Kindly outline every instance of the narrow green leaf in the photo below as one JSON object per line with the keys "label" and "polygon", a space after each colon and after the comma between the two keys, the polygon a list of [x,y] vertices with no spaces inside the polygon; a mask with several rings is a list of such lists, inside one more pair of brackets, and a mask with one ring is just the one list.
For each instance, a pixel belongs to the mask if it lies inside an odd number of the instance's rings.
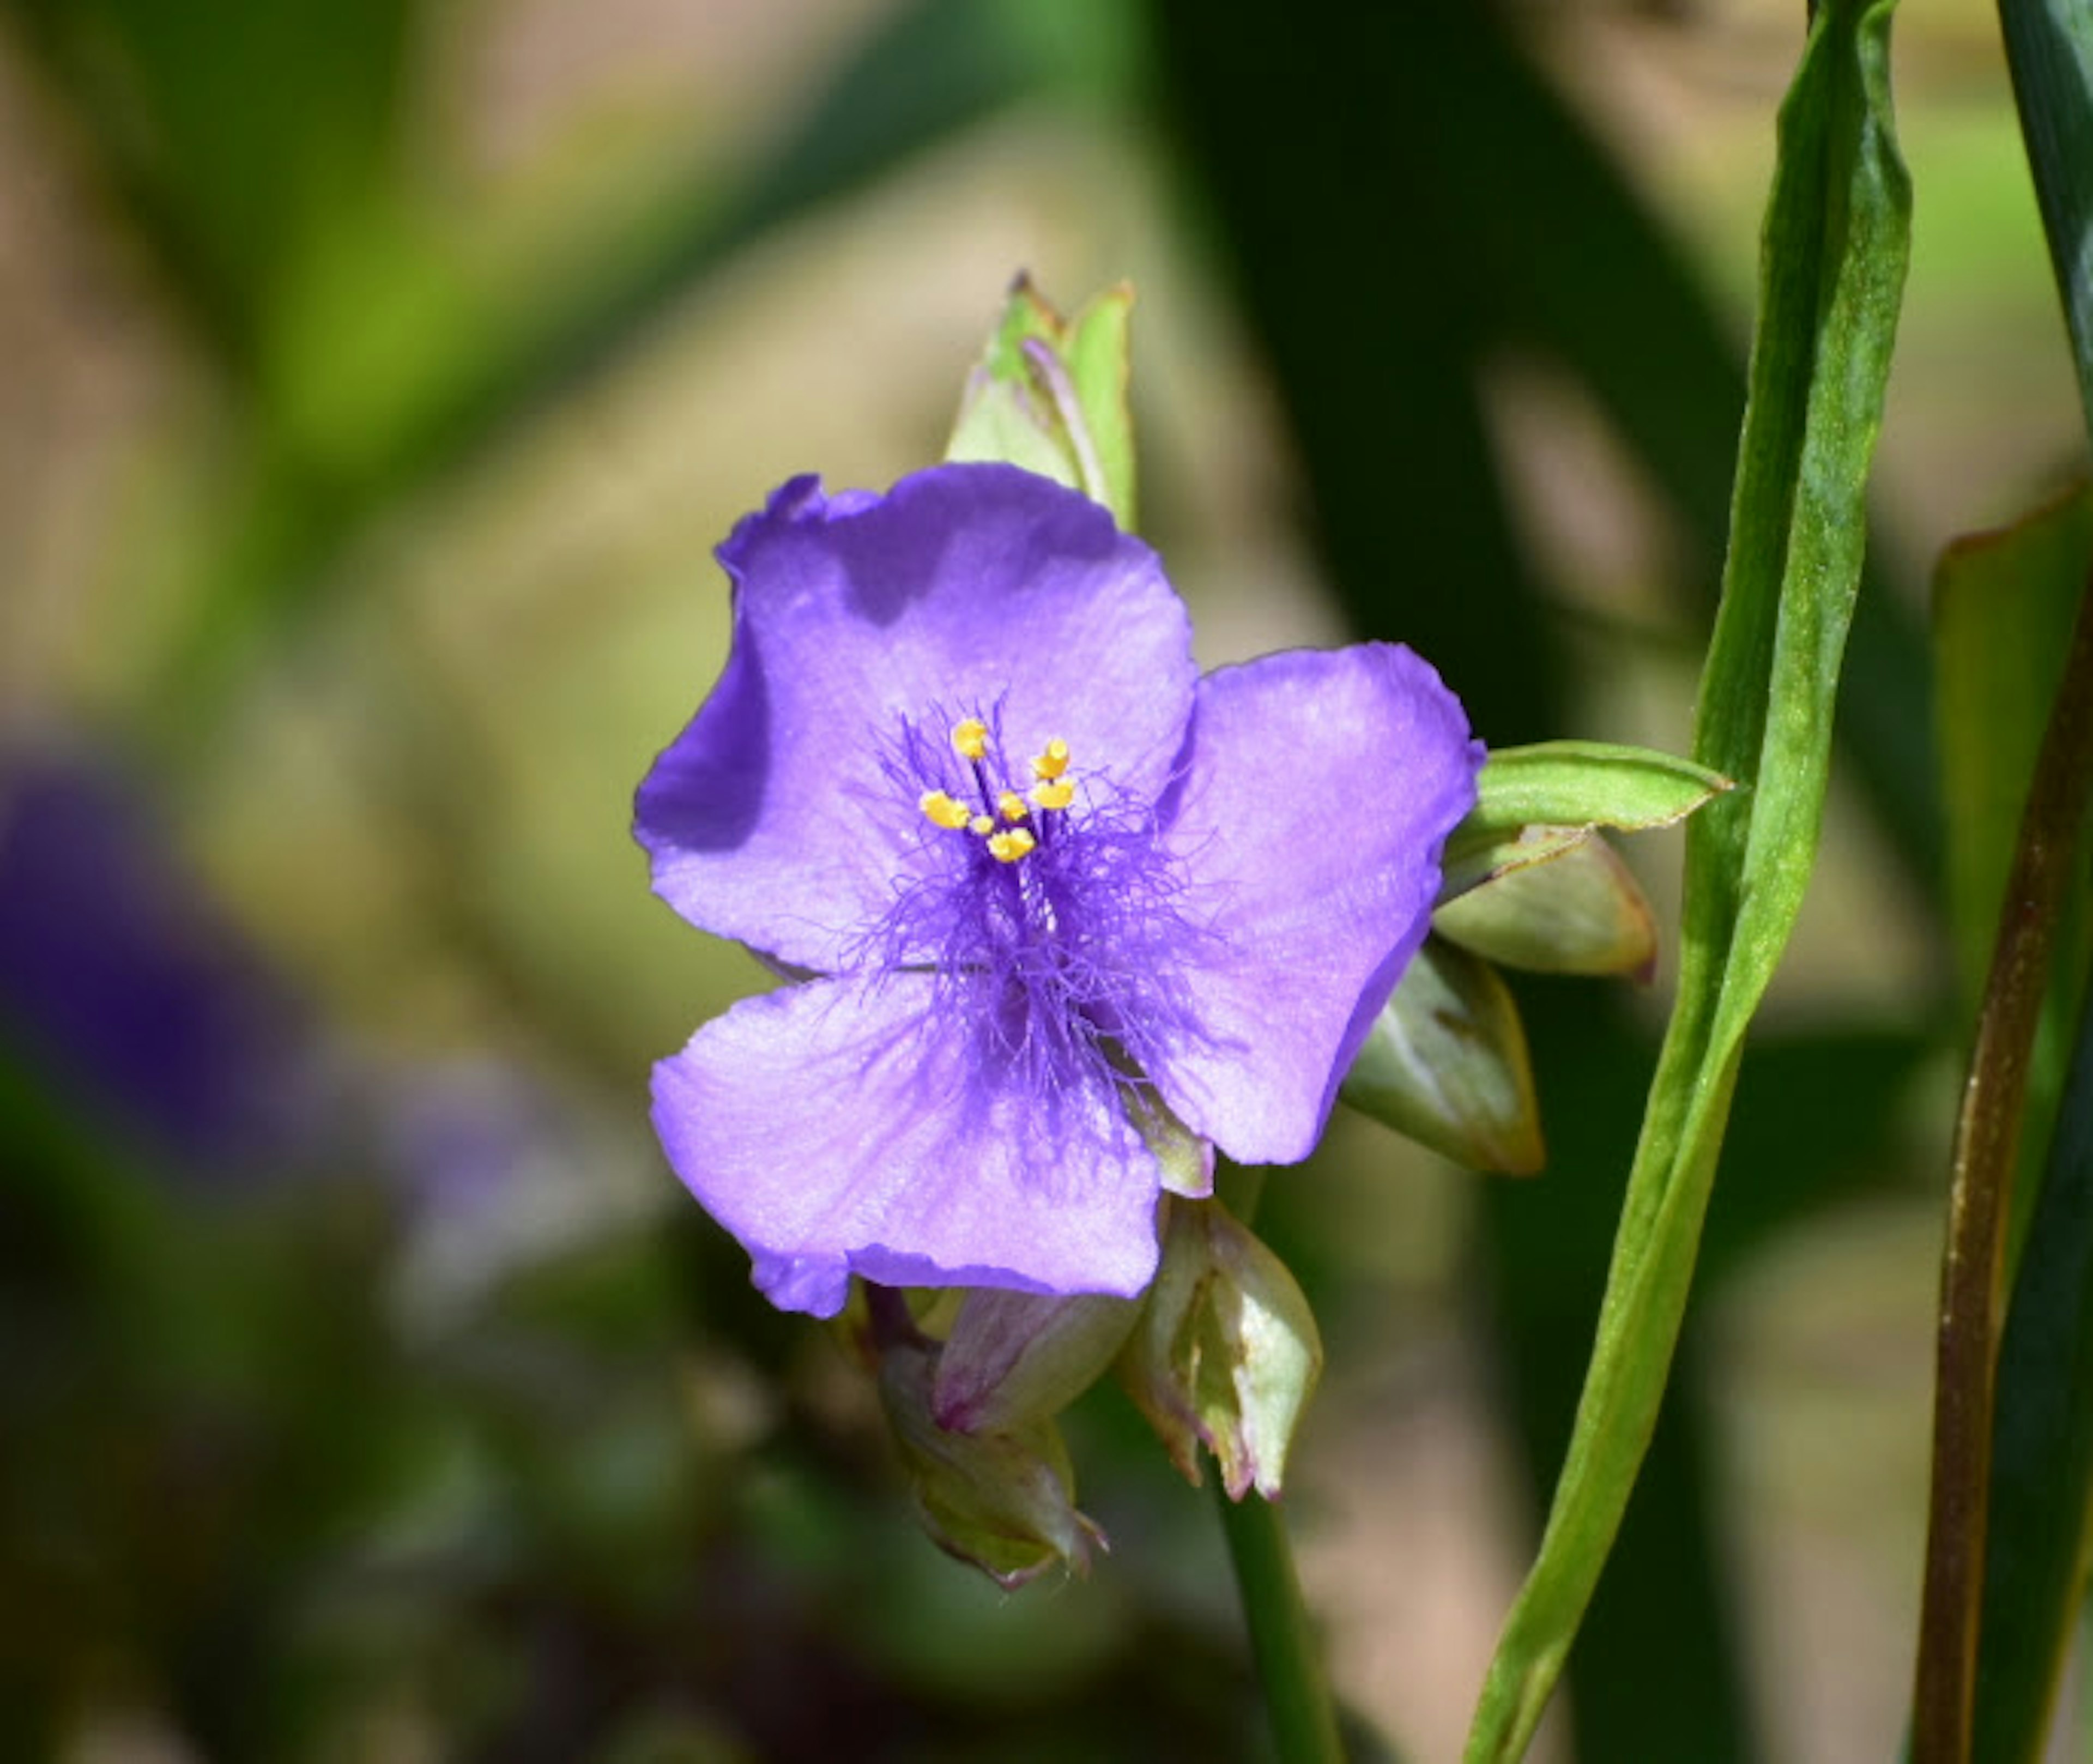
{"label": "narrow green leaf", "polygon": [[2007,55],[2045,232],[2071,337],[2090,432],[2093,432],[2093,267],[2087,259],[2088,241],[2093,237],[2093,0],[1999,0]]}
{"label": "narrow green leaf", "polygon": [[2081,1016],[2069,1091],[2060,1116],[2001,1345],[1998,1367],[1986,1558],[1971,1756],[1997,1764],[2030,1764],[2042,1755],[2060,1672],[2086,1595],[2093,1497],[2093,1008]]}
{"label": "narrow green leaf", "polygon": [[1685,1305],[1745,1030],[1792,929],[1814,860],[1825,792],[1836,681],[1859,575],[1865,528],[1864,487],[1879,418],[1908,249],[1909,187],[1892,135],[1887,61],[1892,0],[1826,0],[1817,8],[1800,66],[1782,111],[1779,150],[1762,247],[1761,297],[1722,601],[1702,684],[1693,758],[1740,786],[1688,824],[1680,986],[1636,1151],[1592,1362],[1540,1554],[1502,1633],[1468,1740],[1471,1760],[1510,1760],[1522,1754],[1548,1700],[1609,1552],[1653,1426]]}

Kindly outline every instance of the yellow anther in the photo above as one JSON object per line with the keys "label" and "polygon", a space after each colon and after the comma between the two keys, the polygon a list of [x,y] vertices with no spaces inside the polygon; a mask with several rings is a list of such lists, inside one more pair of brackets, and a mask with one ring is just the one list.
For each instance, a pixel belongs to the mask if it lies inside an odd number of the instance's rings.
{"label": "yellow anther", "polygon": [[1056,736],[1049,740],[1043,752],[1032,760],[1030,765],[1034,776],[1042,782],[1060,779],[1067,769],[1069,760],[1069,751],[1066,740]]}
{"label": "yellow anther", "polygon": [[1072,800],[1075,786],[1072,780],[1061,779],[1038,784],[1030,793],[1033,802],[1043,810],[1060,810],[1067,808]]}
{"label": "yellow anther", "polygon": [[968,717],[956,724],[951,733],[951,741],[956,752],[962,757],[970,761],[978,761],[985,756],[986,748],[987,726],[978,718]]}
{"label": "yellow anther", "polygon": [[977,834],[986,836],[994,831],[996,824],[992,817],[986,814],[974,814],[968,824],[971,830]]}
{"label": "yellow anther", "polygon": [[1015,792],[1006,790],[999,794],[998,800],[999,809],[1004,819],[1014,822],[1025,818],[1030,811],[1025,800]]}
{"label": "yellow anther", "polygon": [[1022,828],[1016,828],[992,835],[987,841],[989,851],[997,860],[1006,864],[1016,862],[1034,849],[1036,843],[1032,833]]}
{"label": "yellow anther", "polygon": [[928,819],[942,828],[956,830],[967,826],[970,819],[968,808],[944,791],[934,790],[924,793],[918,800],[921,810]]}

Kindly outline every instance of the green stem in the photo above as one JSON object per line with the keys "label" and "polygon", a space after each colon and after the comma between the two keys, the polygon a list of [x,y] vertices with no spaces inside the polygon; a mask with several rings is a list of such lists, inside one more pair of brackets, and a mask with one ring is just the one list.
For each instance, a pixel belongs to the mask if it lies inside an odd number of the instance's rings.
{"label": "green stem", "polygon": [[1283,1517],[1278,1509],[1253,1492],[1240,1502],[1230,1501],[1217,1479],[1213,1484],[1280,1757],[1286,1764],[1341,1764],[1344,1757],[1335,1710],[1300,1588]]}
{"label": "green stem", "polygon": [[[1254,1492],[1240,1502],[1231,1501],[1217,1477],[1213,1486],[1278,1749],[1283,1764],[1342,1764],[1343,1756],[1335,1709],[1300,1586],[1283,1517],[1276,1508]],[[1217,1198],[1246,1225],[1252,1221],[1262,1196],[1265,1171],[1224,1164],[1216,1172]]]}

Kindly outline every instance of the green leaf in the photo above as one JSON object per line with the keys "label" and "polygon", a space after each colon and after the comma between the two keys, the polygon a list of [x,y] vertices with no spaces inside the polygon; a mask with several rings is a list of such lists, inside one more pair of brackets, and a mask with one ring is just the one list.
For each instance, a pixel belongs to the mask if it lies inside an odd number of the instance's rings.
{"label": "green leaf", "polygon": [[[1649,750],[1591,742],[1558,741],[1493,751],[1479,777],[1477,804],[1450,837],[1443,861],[1442,903],[1494,876],[1556,857],[1599,827],[1642,831],[1675,824],[1731,787],[1726,778],[1692,761]],[[1536,828],[1553,830],[1558,837],[1528,837]]]}
{"label": "green leaf", "polygon": [[1991,1472],[1971,1756],[2000,1764],[2030,1764],[2042,1755],[2062,1664],[2077,1627],[2086,1584],[2093,1490],[2093,1009],[2082,1015],[2069,1092],[2059,1120],[2000,1346],[1992,1436]]}
{"label": "green leaf", "polygon": [[1480,958],[1436,937],[1428,938],[1374,1024],[1340,1088],[1343,1101],[1469,1168],[1521,1174],[1538,1171],[1545,1162],[1536,1099],[1524,1034],[1514,1003],[1502,977]]}
{"label": "green leaf", "polygon": [[1892,137],[1887,64],[1891,0],[1826,0],[1816,11],[1801,63],[1784,106],[1762,249],[1761,298],[1721,606],[1702,683],[1693,758],[1740,786],[1688,824],[1680,986],[1632,1171],[1593,1355],[1540,1553],[1500,1639],[1468,1741],[1471,1760],[1510,1760],[1522,1754],[1545,1708],[1616,1534],[1654,1424],[1684,1311],[1745,1030],[1792,927],[1814,859],[1825,794],[1836,681],[1859,576],[1865,527],[1864,487],[1878,427],[1908,251],[1909,185]]}
{"label": "green leaf", "polygon": [[2006,877],[2048,709],[2055,699],[2080,595],[2093,561],[2093,493],[2083,484],[2008,528],[1961,539],[1944,553],[1934,581],[1934,635],[1943,789],[1948,821],[1948,892],[1965,1008],[1974,1015],[1988,968]]}
{"label": "green leaf", "polygon": [[2086,261],[2086,245],[2093,228],[2093,0],[2000,0],[2000,11],[2008,59],[2044,228],[2069,331],[2090,434],[2093,434],[2093,267]]}

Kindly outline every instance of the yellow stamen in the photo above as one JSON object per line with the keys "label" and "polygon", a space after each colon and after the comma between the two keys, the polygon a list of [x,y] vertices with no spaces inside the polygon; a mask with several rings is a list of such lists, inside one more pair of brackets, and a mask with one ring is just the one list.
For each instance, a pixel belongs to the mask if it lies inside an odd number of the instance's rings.
{"label": "yellow stamen", "polygon": [[1072,803],[1075,787],[1072,780],[1061,779],[1038,784],[1030,793],[1032,800],[1040,808],[1048,810],[1066,809]]}
{"label": "yellow stamen", "polygon": [[951,743],[960,757],[977,761],[985,757],[988,730],[986,724],[978,718],[968,717],[956,725],[951,733]]}
{"label": "yellow stamen", "polygon": [[968,824],[971,830],[977,834],[986,836],[994,830],[995,823],[992,817],[986,814],[974,814]]}
{"label": "yellow stamen", "polygon": [[994,834],[986,841],[992,856],[1003,863],[1014,863],[1034,850],[1036,843],[1032,833],[1022,828],[1016,828]]}
{"label": "yellow stamen", "polygon": [[970,819],[968,808],[944,791],[934,790],[924,793],[919,800],[919,807],[925,816],[934,824],[942,828],[956,830],[967,826]]}
{"label": "yellow stamen", "polygon": [[998,807],[1004,819],[1014,822],[1025,818],[1029,811],[1025,801],[1015,792],[1007,790],[999,794]]}
{"label": "yellow stamen", "polygon": [[1043,752],[1032,760],[1030,765],[1034,776],[1042,782],[1060,779],[1067,769],[1069,760],[1069,751],[1066,740],[1056,736],[1049,740]]}

